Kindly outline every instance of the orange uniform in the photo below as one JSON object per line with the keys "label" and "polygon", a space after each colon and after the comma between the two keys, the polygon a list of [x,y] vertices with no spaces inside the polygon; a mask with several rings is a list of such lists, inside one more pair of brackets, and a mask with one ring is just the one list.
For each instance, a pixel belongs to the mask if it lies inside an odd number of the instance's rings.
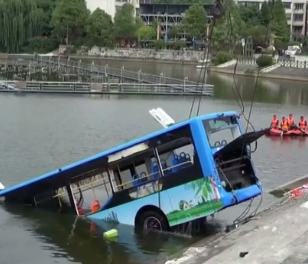
{"label": "orange uniform", "polygon": [[282,120],[281,123],[281,128],[284,130],[288,130],[289,128],[289,124],[287,120]]}
{"label": "orange uniform", "polygon": [[294,125],[294,118],[289,116],[287,120],[289,127],[295,126]]}
{"label": "orange uniform", "polygon": [[278,128],[279,124],[279,120],[276,116],[276,118],[272,118],[271,127],[274,128]]}
{"label": "orange uniform", "polygon": [[304,130],[307,128],[307,121],[305,119],[301,119],[303,120],[300,120],[298,125],[299,127],[300,128]]}

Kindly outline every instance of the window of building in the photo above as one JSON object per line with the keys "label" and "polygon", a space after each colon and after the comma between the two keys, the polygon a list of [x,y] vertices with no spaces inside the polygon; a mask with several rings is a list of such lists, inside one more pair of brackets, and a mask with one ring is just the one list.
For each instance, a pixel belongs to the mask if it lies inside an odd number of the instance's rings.
{"label": "window of building", "polygon": [[302,34],[303,28],[303,26],[293,26],[293,33],[296,34]]}
{"label": "window of building", "polygon": [[294,14],[293,19],[295,21],[303,21],[304,17],[304,15],[302,14]]}
{"label": "window of building", "polygon": [[300,10],[304,9],[304,3],[295,3],[294,6],[295,11],[296,10]]}
{"label": "window of building", "polygon": [[285,9],[291,9],[291,2],[283,2],[283,5]]}

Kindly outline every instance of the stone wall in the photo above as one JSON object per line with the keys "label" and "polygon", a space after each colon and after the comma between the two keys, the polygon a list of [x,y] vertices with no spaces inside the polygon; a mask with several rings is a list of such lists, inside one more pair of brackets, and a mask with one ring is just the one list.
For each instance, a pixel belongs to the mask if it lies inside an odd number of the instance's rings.
{"label": "stone wall", "polygon": [[196,51],[178,50],[180,51],[172,50],[161,50],[157,51],[153,49],[134,49],[130,48],[128,49],[102,49],[99,53],[93,54],[90,50],[88,55],[92,55],[104,57],[120,58],[143,59],[157,60],[176,61],[187,61],[196,62],[204,57],[204,51]]}

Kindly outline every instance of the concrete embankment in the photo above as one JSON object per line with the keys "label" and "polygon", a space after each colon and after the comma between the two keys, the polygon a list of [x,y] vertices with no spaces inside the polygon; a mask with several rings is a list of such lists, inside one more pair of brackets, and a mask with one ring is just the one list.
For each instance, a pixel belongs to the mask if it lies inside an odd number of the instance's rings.
{"label": "concrete embankment", "polygon": [[111,60],[119,60],[142,61],[153,62],[172,63],[191,64],[195,64],[204,57],[204,51],[173,50],[165,50],[143,49],[138,49],[129,48],[125,49],[103,49],[99,51],[91,51],[87,54],[77,55],[70,55],[71,58],[80,59],[84,59],[86,58],[91,59],[102,60],[106,59]]}
{"label": "concrete embankment", "polygon": [[247,264],[295,264],[308,263],[308,227],[307,223],[308,219],[308,197],[305,195],[296,199],[289,198],[281,200],[270,208],[261,212],[254,217],[247,223],[230,232],[219,235],[209,243],[207,238],[199,242],[184,252],[180,258],[167,261],[166,264],[240,264],[238,263]]}
{"label": "concrete embankment", "polygon": [[[259,75],[260,78],[267,78],[285,80],[304,82],[308,82],[308,70],[306,69],[301,69],[285,67],[280,67],[270,71],[272,72],[264,73],[260,72]],[[257,66],[253,65],[238,65],[236,69],[236,71],[234,71],[234,66],[230,66],[225,68],[213,67],[210,68],[210,71],[213,72],[227,74],[234,74],[240,76],[254,77],[258,76],[258,73]]]}

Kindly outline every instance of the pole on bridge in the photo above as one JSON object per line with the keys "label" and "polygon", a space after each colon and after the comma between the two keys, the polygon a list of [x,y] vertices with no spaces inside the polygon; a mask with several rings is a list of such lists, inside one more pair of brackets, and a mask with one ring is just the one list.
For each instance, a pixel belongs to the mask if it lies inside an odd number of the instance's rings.
{"label": "pole on bridge", "polygon": [[185,95],[186,89],[186,84],[188,80],[188,77],[185,77],[184,80],[183,92]]}
{"label": "pole on bridge", "polygon": [[124,82],[123,81],[124,65],[123,67],[122,65],[121,70],[121,78],[120,83]]}
{"label": "pole on bridge", "polygon": [[138,72],[138,81],[141,82],[142,72],[141,68]]}
{"label": "pole on bridge", "polygon": [[163,83],[164,74],[162,73],[160,73],[160,78],[159,82],[162,83]]}

